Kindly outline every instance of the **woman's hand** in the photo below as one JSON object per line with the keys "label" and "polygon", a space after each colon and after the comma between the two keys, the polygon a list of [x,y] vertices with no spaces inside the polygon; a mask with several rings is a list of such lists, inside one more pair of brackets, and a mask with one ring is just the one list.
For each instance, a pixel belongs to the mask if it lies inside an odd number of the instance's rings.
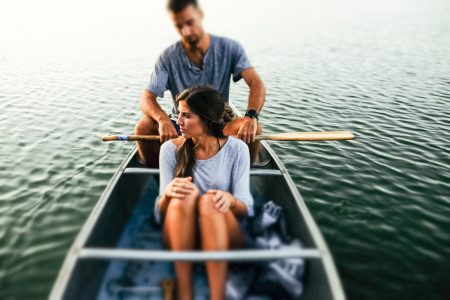
{"label": "woman's hand", "polygon": [[165,191],[165,196],[169,198],[174,198],[182,200],[183,199],[187,198],[189,196],[198,197],[199,195],[199,191],[198,189],[192,181],[192,177],[188,177],[184,178],[176,178],[172,180],[166,188]]}
{"label": "woman's hand", "polygon": [[236,203],[236,200],[233,195],[228,192],[223,191],[219,190],[209,190],[208,189],[207,194],[213,194],[213,200],[215,208],[219,210],[221,212],[225,213],[230,209],[234,207]]}

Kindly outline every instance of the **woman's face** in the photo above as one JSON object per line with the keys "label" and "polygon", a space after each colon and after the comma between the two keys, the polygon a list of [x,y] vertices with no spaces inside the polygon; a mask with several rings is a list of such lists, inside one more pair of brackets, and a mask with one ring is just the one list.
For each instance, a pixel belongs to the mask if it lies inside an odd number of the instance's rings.
{"label": "woman's face", "polygon": [[191,138],[198,138],[202,136],[205,132],[204,126],[199,116],[191,111],[188,105],[187,106],[187,101],[180,101],[178,107],[179,112],[179,116],[177,120],[177,123],[180,127],[181,132],[184,137],[188,139]]}

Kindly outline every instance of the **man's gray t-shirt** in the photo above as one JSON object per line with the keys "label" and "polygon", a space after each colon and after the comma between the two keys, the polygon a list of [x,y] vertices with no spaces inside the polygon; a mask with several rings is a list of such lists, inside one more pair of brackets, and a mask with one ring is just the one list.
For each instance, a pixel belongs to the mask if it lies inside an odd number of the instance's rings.
{"label": "man's gray t-shirt", "polygon": [[[254,201],[250,191],[250,159],[248,147],[243,141],[233,137],[227,137],[229,138],[217,154],[210,158],[205,160],[197,160],[193,172],[193,181],[198,188],[201,195],[205,193],[210,189],[215,189],[225,191],[230,193],[236,198],[240,200],[246,205],[248,216],[254,216]],[[175,144],[170,140],[162,144],[160,152],[160,196],[163,195],[167,186],[175,177],[175,170],[177,162],[176,157],[177,148]],[[158,223],[161,217],[158,209],[159,201],[159,197],[155,204],[155,216]]]}
{"label": "man's gray t-shirt", "polygon": [[165,91],[170,90],[173,100],[181,92],[187,88],[197,85],[210,85],[222,93],[227,103],[229,99],[229,91],[231,74],[235,83],[241,79],[241,72],[246,69],[251,68],[250,63],[243,47],[237,42],[232,39],[211,35],[210,45],[203,59],[203,69],[199,68],[190,61],[182,46],[181,41],[179,41],[170,46],[161,54],[156,63],[153,71],[150,77],[150,81],[146,89],[159,97],[163,97]]}

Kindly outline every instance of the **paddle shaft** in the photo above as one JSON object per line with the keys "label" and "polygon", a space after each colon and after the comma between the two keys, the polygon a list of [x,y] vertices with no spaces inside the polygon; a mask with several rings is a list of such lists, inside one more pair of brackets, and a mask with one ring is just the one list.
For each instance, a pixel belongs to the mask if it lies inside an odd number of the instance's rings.
{"label": "paddle shaft", "polygon": [[[279,133],[256,135],[255,140],[264,140],[287,141],[316,141],[339,140],[351,140],[355,138],[354,134],[349,131],[332,131],[328,132],[299,132]],[[110,135],[108,136],[103,136],[102,139],[104,141],[153,141],[160,140],[160,135]]]}

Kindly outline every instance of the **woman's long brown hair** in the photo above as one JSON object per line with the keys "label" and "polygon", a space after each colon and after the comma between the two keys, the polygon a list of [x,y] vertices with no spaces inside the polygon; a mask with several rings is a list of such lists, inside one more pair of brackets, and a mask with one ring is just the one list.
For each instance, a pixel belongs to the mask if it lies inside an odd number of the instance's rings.
{"label": "woman's long brown hair", "polygon": [[[225,125],[223,120],[225,105],[225,100],[222,94],[213,88],[208,86],[195,86],[181,92],[176,100],[178,102],[185,101],[191,111],[199,116],[201,121],[207,129],[206,134],[212,136],[219,138],[224,138],[223,129]],[[192,176],[196,161],[195,158],[194,144],[192,139],[187,139],[179,148],[176,155],[177,161],[175,172],[175,177],[185,177]]]}

